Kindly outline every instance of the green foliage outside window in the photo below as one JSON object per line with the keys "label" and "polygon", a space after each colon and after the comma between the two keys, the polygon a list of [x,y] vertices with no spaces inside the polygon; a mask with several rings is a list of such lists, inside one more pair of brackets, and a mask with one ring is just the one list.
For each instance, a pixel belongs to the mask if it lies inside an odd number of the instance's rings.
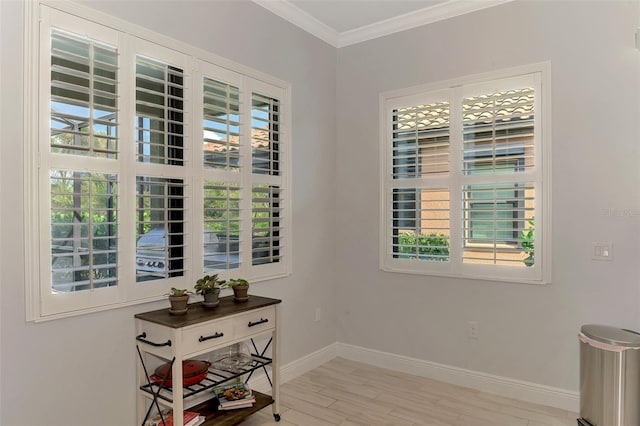
{"label": "green foliage outside window", "polygon": [[523,261],[526,266],[533,266],[535,262],[534,260],[535,250],[535,218],[532,217],[528,222],[529,226],[527,229],[524,229],[519,237],[523,250],[527,256]]}
{"label": "green foliage outside window", "polygon": [[409,259],[415,259],[433,261],[449,261],[449,236],[441,233],[417,234],[410,232],[401,232],[398,236],[398,243],[397,252],[400,258]]}

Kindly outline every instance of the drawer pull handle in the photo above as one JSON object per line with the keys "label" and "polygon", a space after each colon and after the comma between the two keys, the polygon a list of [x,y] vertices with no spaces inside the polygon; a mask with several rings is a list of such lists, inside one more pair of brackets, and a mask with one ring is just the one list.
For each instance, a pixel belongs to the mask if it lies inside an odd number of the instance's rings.
{"label": "drawer pull handle", "polygon": [[250,322],[248,323],[248,327],[251,327],[266,323],[270,320],[263,318],[262,317],[259,321],[255,322]]}
{"label": "drawer pull handle", "polygon": [[172,345],[171,340],[167,340],[166,342],[162,343],[157,343],[144,339],[147,337],[146,332],[143,332],[143,333],[137,336],[136,337],[136,341],[137,340],[155,347],[171,346]]}
{"label": "drawer pull handle", "polygon": [[199,342],[203,342],[208,340],[213,339],[219,338],[224,336],[224,334],[219,332],[217,332],[213,335],[207,336],[200,336],[199,341]]}

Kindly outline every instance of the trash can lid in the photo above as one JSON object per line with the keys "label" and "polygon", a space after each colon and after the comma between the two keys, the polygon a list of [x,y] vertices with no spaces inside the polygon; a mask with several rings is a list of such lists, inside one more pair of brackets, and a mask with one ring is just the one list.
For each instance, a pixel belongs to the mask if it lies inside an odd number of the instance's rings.
{"label": "trash can lid", "polygon": [[607,344],[626,347],[640,347],[640,333],[634,331],[603,325],[590,324],[581,326],[581,332],[586,336],[594,340]]}

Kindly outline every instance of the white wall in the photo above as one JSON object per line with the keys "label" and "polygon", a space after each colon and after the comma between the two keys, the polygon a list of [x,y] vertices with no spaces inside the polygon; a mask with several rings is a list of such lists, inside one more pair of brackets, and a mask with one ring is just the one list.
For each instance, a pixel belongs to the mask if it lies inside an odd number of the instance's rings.
{"label": "white wall", "polygon": [[[581,324],[595,322],[640,330],[639,311],[640,291],[640,52],[634,48],[634,34],[639,22],[637,2],[545,2],[517,1],[338,50],[337,116],[338,228],[338,274],[340,282],[336,308],[340,342],[577,392],[579,349],[576,335]],[[379,207],[378,100],[379,92],[542,61],[551,61],[552,78],[553,236],[552,285],[540,286],[385,273],[378,269]],[[615,245],[613,262],[591,261],[591,242],[610,241]],[[467,323],[470,319],[479,322],[479,340],[467,339]],[[608,215],[609,208],[629,214]]]}
{"label": "white wall", "polygon": [[[285,364],[335,342],[335,325],[332,321],[333,295],[326,272],[334,262],[334,216],[332,212],[335,187],[335,49],[250,2],[146,1],[92,3],[88,5],[267,73],[291,83],[293,98],[293,182],[294,258],[293,274],[289,278],[255,284],[250,292],[282,299],[282,360]],[[21,1],[1,0],[2,103],[0,184],[3,196],[0,250],[4,255],[0,260],[3,285],[0,310],[2,342],[1,376],[2,394],[2,426],[99,426],[121,426],[135,424],[135,378],[134,313],[166,307],[166,301],[37,324],[25,323],[22,194],[23,103],[32,101],[23,97],[22,35],[23,21]],[[322,307],[324,320],[314,322],[315,307]]]}

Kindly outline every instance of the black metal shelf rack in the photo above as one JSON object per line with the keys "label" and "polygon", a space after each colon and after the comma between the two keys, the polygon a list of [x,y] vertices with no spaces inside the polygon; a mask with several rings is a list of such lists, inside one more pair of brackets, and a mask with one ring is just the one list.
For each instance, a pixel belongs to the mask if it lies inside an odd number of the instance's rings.
{"label": "black metal shelf rack", "polygon": [[[264,368],[272,363],[272,359],[260,355],[252,354],[252,361],[246,366],[241,369],[234,371],[214,368],[210,368],[207,375],[201,382],[189,386],[183,387],[183,398],[188,398],[209,390],[214,387],[239,378],[246,375],[250,375],[255,371]],[[147,392],[151,397],[155,396],[169,403],[173,403],[172,394],[172,388],[168,386],[163,386],[158,383],[151,381],[145,385],[139,386],[141,390]]]}

